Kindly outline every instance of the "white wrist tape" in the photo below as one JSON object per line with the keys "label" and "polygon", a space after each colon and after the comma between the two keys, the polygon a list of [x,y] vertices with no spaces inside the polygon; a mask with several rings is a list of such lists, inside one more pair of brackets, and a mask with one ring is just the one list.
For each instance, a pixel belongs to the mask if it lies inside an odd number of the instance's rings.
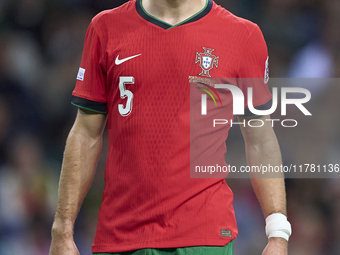
{"label": "white wrist tape", "polygon": [[290,236],[292,232],[291,228],[291,224],[288,221],[286,216],[280,213],[276,213],[269,215],[266,219],[266,225],[265,229],[267,237],[269,238],[274,237],[278,237],[283,238],[288,241]]}

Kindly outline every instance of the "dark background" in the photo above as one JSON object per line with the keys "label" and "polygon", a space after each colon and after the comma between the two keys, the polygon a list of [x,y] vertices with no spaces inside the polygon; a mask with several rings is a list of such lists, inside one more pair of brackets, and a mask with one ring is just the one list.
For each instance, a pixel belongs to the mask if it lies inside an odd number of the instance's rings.
{"label": "dark background", "polygon": [[[69,104],[81,58],[84,36],[91,18],[100,11],[118,6],[127,1],[91,0],[1,0],[0,5],[0,255],[14,254],[37,255],[47,254],[50,242],[50,232],[57,201],[57,188],[65,140],[75,117],[76,108]],[[340,0],[221,0],[216,2],[239,16],[252,20],[261,26],[269,48],[271,77],[339,78],[340,72]],[[340,202],[340,179],[315,179],[287,179],[287,190],[289,219],[294,227],[290,243],[290,255],[326,255],[340,254]],[[339,163],[340,147],[338,101],[339,85],[326,83],[310,84],[313,100],[313,121],[303,119],[295,109],[289,111],[290,118],[302,119],[300,128],[292,129],[275,128],[279,139],[285,163],[314,163],[322,164]],[[235,207],[240,233],[235,243],[235,255],[260,254],[266,243],[264,231],[264,219],[248,179],[229,179],[229,183],[235,194]],[[105,162],[105,152],[104,148],[93,185],[83,205],[75,226],[75,239],[82,255],[90,254],[103,187],[103,174]],[[238,128],[233,128],[228,141],[227,163],[245,165],[244,144]]]}

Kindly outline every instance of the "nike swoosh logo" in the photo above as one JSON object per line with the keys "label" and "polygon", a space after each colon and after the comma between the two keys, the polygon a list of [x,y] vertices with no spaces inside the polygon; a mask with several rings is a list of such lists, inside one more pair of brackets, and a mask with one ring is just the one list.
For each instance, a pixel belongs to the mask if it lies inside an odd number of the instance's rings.
{"label": "nike swoosh logo", "polygon": [[136,55],[126,58],[120,60],[119,58],[119,54],[117,57],[115,61],[115,64],[118,65],[119,65],[127,61],[142,55],[143,54],[140,54]]}

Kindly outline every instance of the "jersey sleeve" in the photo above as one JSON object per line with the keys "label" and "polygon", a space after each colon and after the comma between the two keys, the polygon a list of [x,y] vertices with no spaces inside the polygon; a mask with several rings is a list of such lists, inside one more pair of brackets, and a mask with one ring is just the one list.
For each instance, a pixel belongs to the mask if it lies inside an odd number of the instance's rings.
{"label": "jersey sleeve", "polygon": [[107,111],[106,82],[105,58],[103,46],[92,22],[91,22],[86,33],[81,65],[78,72],[75,89],[72,94],[72,104],[80,108],[86,109],[91,111],[105,114]]}
{"label": "jersey sleeve", "polygon": [[253,95],[253,105],[256,109],[261,110],[268,110],[271,106],[271,100],[272,96],[268,89],[269,71],[269,60],[267,46],[265,40],[261,31],[259,27],[255,24],[255,28],[251,34],[246,42],[241,54],[242,55],[240,65],[239,67],[238,84],[242,91],[245,97],[245,115],[241,117],[249,118],[257,116],[250,112],[248,108],[248,88],[252,87]]}

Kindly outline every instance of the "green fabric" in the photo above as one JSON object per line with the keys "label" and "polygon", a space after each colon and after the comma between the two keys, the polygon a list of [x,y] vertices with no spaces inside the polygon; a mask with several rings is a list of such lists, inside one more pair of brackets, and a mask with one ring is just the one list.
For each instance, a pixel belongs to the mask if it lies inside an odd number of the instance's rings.
{"label": "green fabric", "polygon": [[79,108],[87,110],[95,113],[106,114],[106,112],[99,111],[88,108],[74,103],[72,101],[71,104]]}
{"label": "green fabric", "polygon": [[196,16],[197,16],[205,10],[208,5],[209,1],[207,0],[204,8],[200,11],[192,16],[181,22],[175,25],[172,25],[157,18],[153,16],[148,13],[147,13],[142,4],[141,2],[140,5],[145,14],[153,18],[154,19],[158,20],[158,21],[163,23],[169,26],[170,26],[169,29],[179,26],[184,23],[193,18]]}
{"label": "green fabric", "polygon": [[233,241],[224,246],[198,246],[192,247],[176,248],[172,248],[154,249],[150,248],[133,251],[118,253],[95,253],[92,255],[233,255],[234,253],[234,248]]}

